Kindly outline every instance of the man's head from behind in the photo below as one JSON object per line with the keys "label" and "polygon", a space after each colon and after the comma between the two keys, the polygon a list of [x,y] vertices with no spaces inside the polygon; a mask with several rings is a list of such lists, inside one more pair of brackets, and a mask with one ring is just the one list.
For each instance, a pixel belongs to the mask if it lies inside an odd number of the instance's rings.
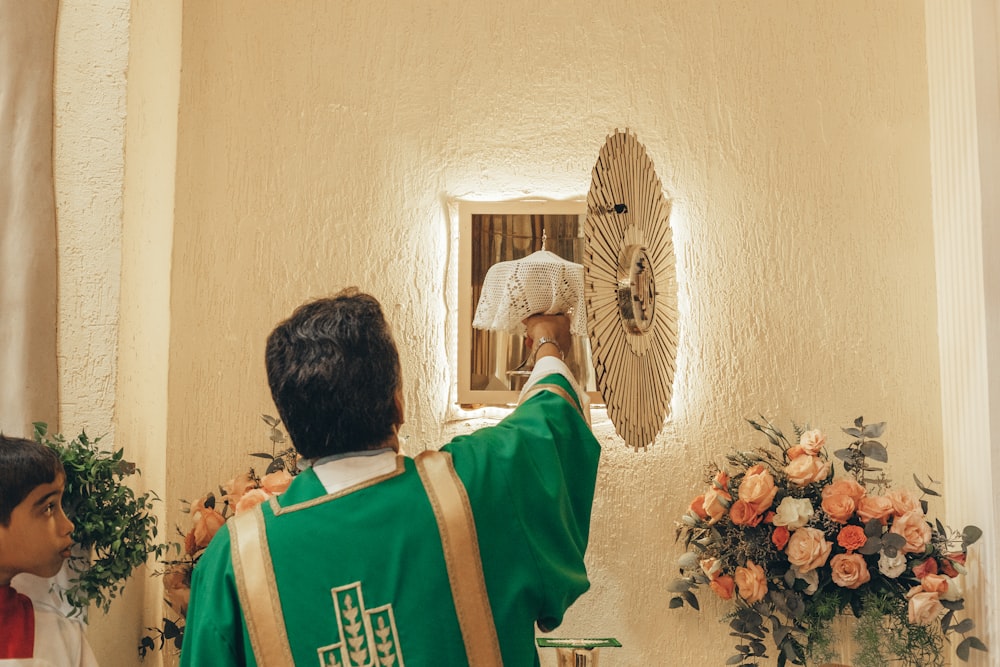
{"label": "man's head from behind", "polygon": [[267,341],[265,359],[272,397],[296,450],[307,459],[377,447],[393,435],[395,426],[402,422],[401,405],[397,395],[401,387],[401,374],[397,349],[379,303],[374,297],[349,288],[333,296],[304,304],[273,330]]}

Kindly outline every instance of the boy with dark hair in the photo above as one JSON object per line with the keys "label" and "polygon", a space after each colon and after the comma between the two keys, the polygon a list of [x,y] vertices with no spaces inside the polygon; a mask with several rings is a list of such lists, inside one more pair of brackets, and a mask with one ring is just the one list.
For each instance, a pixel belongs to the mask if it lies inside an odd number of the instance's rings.
{"label": "boy with dark hair", "polygon": [[79,624],[71,621],[57,610],[31,600],[11,587],[11,580],[16,574],[29,573],[41,577],[55,577],[70,554],[74,525],[64,514],[61,503],[65,482],[65,473],[56,453],[44,445],[26,439],[6,437],[0,433],[0,665],[51,667],[96,667],[96,662]]}
{"label": "boy with dark hair", "polygon": [[562,359],[572,340],[566,315],[535,315],[524,320],[536,359],[518,407],[503,421],[412,457],[400,454],[398,430],[405,418],[399,354],[378,300],[351,288],[334,296],[305,304],[274,329],[267,341],[265,359],[272,397],[294,445],[308,464],[283,494],[225,523],[195,567],[180,666],[305,665],[375,667],[539,665],[534,631],[557,628],[570,604],[590,586],[584,562],[600,448],[586,420],[585,396]]}

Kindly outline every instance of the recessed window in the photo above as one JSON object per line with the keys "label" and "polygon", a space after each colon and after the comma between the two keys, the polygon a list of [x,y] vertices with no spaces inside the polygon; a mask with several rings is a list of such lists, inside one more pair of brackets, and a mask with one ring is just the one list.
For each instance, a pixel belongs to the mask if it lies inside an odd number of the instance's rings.
{"label": "recessed window", "polygon": [[[476,329],[471,325],[489,267],[500,262],[522,259],[543,248],[569,261],[583,264],[584,226],[587,211],[585,202],[530,201],[521,200],[503,202],[459,202],[460,259],[459,267],[458,402],[465,407],[488,405],[507,405],[515,403],[530,370],[530,354],[525,347],[524,335]],[[589,342],[586,337],[574,337],[573,351],[566,356],[569,367],[595,403],[601,402],[594,379]]]}

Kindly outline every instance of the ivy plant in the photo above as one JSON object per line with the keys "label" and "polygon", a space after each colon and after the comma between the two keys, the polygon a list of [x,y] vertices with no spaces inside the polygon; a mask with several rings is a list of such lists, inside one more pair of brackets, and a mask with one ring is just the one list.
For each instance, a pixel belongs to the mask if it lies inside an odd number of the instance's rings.
{"label": "ivy plant", "polygon": [[64,510],[75,526],[73,536],[79,546],[69,564],[70,574],[69,587],[60,593],[80,614],[92,604],[106,613],[135,569],[144,564],[150,556],[159,557],[167,547],[157,539],[157,518],[153,512],[154,502],[161,499],[153,492],[138,494],[124,482],[128,478],[141,473],[134,464],[124,459],[124,450],[109,451],[99,447],[101,437],[91,438],[83,431],[71,441],[61,434],[48,434],[47,423],[37,422],[33,424],[35,440],[51,448],[58,454],[66,473],[66,483],[63,499]]}

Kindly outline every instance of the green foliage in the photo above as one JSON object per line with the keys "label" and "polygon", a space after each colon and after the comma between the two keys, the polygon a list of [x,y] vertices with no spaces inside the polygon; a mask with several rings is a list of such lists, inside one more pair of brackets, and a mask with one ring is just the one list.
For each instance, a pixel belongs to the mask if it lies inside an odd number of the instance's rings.
{"label": "green foliage", "polygon": [[71,573],[70,587],[62,592],[68,602],[82,612],[92,603],[106,613],[135,569],[144,564],[149,556],[159,557],[167,547],[157,541],[157,517],[152,513],[153,502],[159,500],[155,493],[136,494],[123,480],[140,473],[134,464],[125,460],[122,448],[112,452],[99,449],[100,438],[91,438],[84,432],[70,441],[61,434],[48,435],[46,423],[38,422],[33,425],[35,440],[53,449],[59,456],[66,473],[66,486],[63,498],[63,507],[68,517],[75,525],[73,536],[84,556],[73,556],[69,565]]}

